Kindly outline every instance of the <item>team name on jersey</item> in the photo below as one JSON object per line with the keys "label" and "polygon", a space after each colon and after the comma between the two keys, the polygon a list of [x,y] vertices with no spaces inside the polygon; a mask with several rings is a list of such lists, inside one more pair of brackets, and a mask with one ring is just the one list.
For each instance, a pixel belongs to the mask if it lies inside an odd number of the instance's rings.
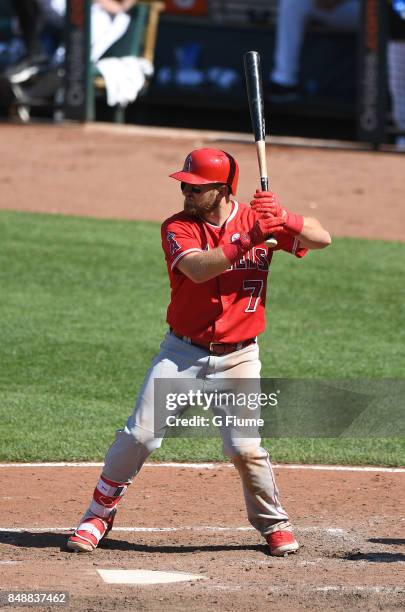
{"label": "team name on jersey", "polygon": [[236,270],[257,269],[267,271],[269,267],[269,263],[267,257],[267,249],[262,247],[255,247],[246,253],[244,255],[241,259],[230,266],[227,270]]}

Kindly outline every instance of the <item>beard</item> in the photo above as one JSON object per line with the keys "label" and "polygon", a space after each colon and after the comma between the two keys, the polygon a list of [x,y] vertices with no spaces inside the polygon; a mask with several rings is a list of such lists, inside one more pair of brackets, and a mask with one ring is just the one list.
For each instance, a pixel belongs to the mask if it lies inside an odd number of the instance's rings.
{"label": "beard", "polygon": [[198,204],[193,200],[189,200],[185,196],[184,203],[184,211],[189,215],[198,217],[203,216],[212,212],[218,207],[221,200],[221,196],[216,196],[212,201],[208,201]]}

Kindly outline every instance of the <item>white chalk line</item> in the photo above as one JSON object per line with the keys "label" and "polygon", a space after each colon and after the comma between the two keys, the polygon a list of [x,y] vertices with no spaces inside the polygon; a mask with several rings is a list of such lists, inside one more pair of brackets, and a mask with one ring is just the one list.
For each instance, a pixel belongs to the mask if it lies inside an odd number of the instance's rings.
{"label": "white chalk line", "polygon": [[326,592],[356,593],[375,594],[388,594],[397,595],[405,593],[405,587],[389,587],[381,585],[366,586],[364,585],[326,585],[321,587],[316,587],[312,590],[319,592]]}
{"label": "white chalk line", "polygon": [[[300,585],[294,584],[290,582],[288,587],[266,586],[266,592],[283,595],[300,594],[309,594],[313,593],[326,594],[338,594],[343,595],[347,594],[382,595],[390,595],[397,596],[405,594],[405,587],[392,587],[380,585],[364,586],[366,585],[326,585],[320,586]],[[213,585],[209,587],[212,590],[235,591],[243,589],[241,585]]]}
{"label": "white chalk line", "polygon": [[[194,532],[218,533],[225,532],[250,532],[256,530],[250,526],[183,526],[181,527],[113,527],[112,531],[116,532],[129,533],[171,532],[185,532],[189,531]],[[0,527],[0,532],[13,533],[23,533],[27,532],[34,533],[53,533],[74,531],[75,527],[44,527],[28,526],[26,527]],[[326,533],[334,537],[344,537],[348,532],[341,528],[325,528],[324,527],[304,527],[295,529],[296,534],[318,532]]]}
{"label": "white chalk line", "polygon": [[[399,473],[405,473],[405,468],[400,467],[396,468],[373,466],[320,465],[302,464],[280,464],[274,463],[272,467],[276,469],[309,470],[334,471],[355,472]],[[0,463],[0,468],[10,468],[14,467],[21,468],[40,468],[79,467],[88,468],[93,467],[102,468],[105,464],[101,462],[33,462],[31,463]],[[145,463],[143,467],[152,468],[163,468],[206,469],[211,470],[223,468],[233,468],[233,464],[229,463],[189,463],[169,462],[157,463]]]}
{"label": "white chalk line", "polygon": [[[225,527],[203,526],[199,527],[189,526],[184,527],[113,527],[112,531],[117,532],[129,533],[170,532],[189,531],[212,532],[243,531],[251,531],[255,529],[252,527]],[[62,532],[74,530],[77,527],[34,527],[14,528],[0,527],[0,532],[20,533],[27,532],[37,533],[50,532]]]}

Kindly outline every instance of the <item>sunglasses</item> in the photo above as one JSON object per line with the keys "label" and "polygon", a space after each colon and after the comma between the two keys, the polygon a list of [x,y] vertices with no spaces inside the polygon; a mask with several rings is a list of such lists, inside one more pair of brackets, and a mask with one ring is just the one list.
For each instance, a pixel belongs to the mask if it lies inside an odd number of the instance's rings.
{"label": "sunglasses", "polygon": [[[201,187],[195,186],[185,182],[181,182],[181,190],[183,193],[187,185],[189,188],[190,186],[190,190],[192,193],[199,194],[203,191]],[[223,184],[221,183],[213,183],[213,187],[218,189],[219,188],[223,186]]]}
{"label": "sunglasses", "polygon": [[181,182],[181,190],[183,193],[186,187],[187,186],[192,188],[190,190],[192,193],[199,194],[203,191],[202,190],[200,187],[191,185],[189,183]]}

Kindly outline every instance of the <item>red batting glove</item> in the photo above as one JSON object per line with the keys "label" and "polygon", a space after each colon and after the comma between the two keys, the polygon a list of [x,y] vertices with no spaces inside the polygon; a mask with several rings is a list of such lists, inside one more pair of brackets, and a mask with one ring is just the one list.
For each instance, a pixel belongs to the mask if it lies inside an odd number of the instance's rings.
{"label": "red batting glove", "polygon": [[281,232],[284,228],[285,222],[282,217],[276,217],[267,213],[259,214],[253,226],[248,232],[241,233],[239,239],[232,243],[221,246],[223,252],[228,259],[232,263],[239,260],[247,252],[253,247],[263,243],[275,232]]}
{"label": "red batting glove", "polygon": [[274,216],[283,218],[285,222],[284,225],[284,230],[293,235],[301,234],[304,222],[304,217],[291,212],[287,209],[282,207],[277,197],[273,192],[256,190],[256,191],[250,204],[253,210],[258,213],[266,213]]}
{"label": "red batting glove", "polygon": [[271,215],[267,211],[263,213],[258,213],[258,217],[252,229],[248,232],[253,246],[261,244],[274,233],[282,231],[285,226],[285,221],[284,217]]}

